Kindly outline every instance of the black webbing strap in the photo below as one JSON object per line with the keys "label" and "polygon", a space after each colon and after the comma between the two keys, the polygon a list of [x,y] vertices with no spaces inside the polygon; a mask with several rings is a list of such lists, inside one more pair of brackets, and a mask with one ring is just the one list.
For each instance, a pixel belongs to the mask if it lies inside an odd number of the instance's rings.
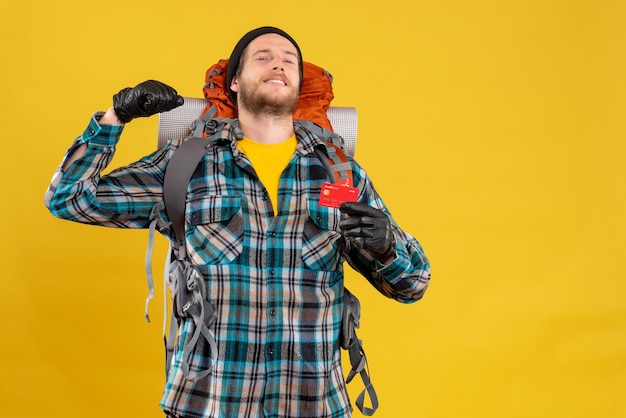
{"label": "black webbing strap", "polygon": [[[352,367],[346,379],[346,384],[349,384],[357,374],[359,374],[365,387],[355,400],[355,404],[364,416],[372,416],[376,411],[379,405],[378,398],[370,378],[367,360],[361,341],[356,334],[356,330],[360,325],[360,303],[357,297],[352,294],[348,289],[344,287],[344,300],[340,339],[340,347],[348,351],[350,362]],[[366,393],[370,397],[371,409],[364,405]]]}
{"label": "black webbing strap", "polygon": [[[204,138],[190,138],[183,143],[174,153],[167,167],[165,175],[163,188],[165,208],[168,218],[172,224],[173,232],[178,243],[179,249],[184,249],[185,234],[184,229],[185,205],[186,201],[187,187],[196,168],[203,156],[206,155],[206,149],[211,143],[213,137],[206,137]],[[180,257],[184,257],[183,253]]]}
{"label": "black webbing strap", "polygon": [[[357,373],[360,375],[365,387],[357,397],[355,400],[356,405],[363,415],[368,416],[372,416],[376,411],[378,407],[378,398],[369,376],[369,370],[367,370],[367,360],[362,345],[361,340],[357,339],[355,333],[355,339],[348,350],[350,361],[352,368],[346,379],[346,383],[349,383]],[[371,404],[371,408],[366,407],[364,404],[366,392],[369,396]]]}
{"label": "black webbing strap", "polygon": [[[214,137],[210,136],[203,138],[189,138],[175,151],[170,160],[166,169],[163,187],[165,210],[171,223],[172,230],[176,243],[176,260],[172,261],[169,275],[173,301],[173,309],[171,318],[169,335],[164,337],[166,356],[166,374],[168,374],[173,355],[175,333],[178,323],[178,319],[182,316],[188,317],[193,320],[195,327],[192,337],[184,346],[181,362],[181,368],[185,377],[194,382],[208,375],[215,364],[217,353],[217,345],[213,334],[208,327],[215,319],[215,311],[206,298],[205,285],[201,282],[204,280],[187,259],[184,227],[185,223],[185,212],[187,188],[193,174],[200,161],[207,154],[207,149],[211,144]],[[204,337],[210,347],[213,359],[210,367],[203,370],[191,370],[187,358],[191,355],[200,336]]]}

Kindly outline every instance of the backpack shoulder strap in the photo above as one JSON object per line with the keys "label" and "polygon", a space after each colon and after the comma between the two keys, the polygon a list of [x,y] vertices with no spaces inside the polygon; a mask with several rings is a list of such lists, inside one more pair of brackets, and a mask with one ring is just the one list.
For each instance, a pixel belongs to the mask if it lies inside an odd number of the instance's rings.
{"label": "backpack shoulder strap", "polygon": [[[350,362],[352,367],[346,379],[346,383],[350,383],[355,376],[359,374],[365,387],[355,400],[355,404],[364,416],[372,416],[379,407],[378,397],[370,378],[368,364],[362,342],[356,335],[356,330],[360,325],[360,303],[357,297],[344,287],[344,305],[340,336],[340,344],[342,348],[348,351]],[[325,151],[320,147],[314,150],[325,167],[328,176],[331,182],[353,187],[352,170],[351,165],[342,148],[334,142],[327,139]],[[370,397],[371,408],[364,406],[366,394]]]}
{"label": "backpack shoulder strap", "polygon": [[[169,225],[173,233],[177,244],[176,248],[181,259],[185,257],[186,251],[184,241],[185,237],[184,230],[184,218],[187,186],[196,167],[201,159],[205,154],[205,150],[211,142],[212,138],[208,137],[200,138],[191,137],[182,144],[174,153],[167,166],[164,178],[163,190],[164,200],[153,207],[150,217],[148,247],[146,253],[145,263],[149,292],[145,306],[145,319],[150,323],[149,310],[149,304],[154,296],[154,286],[152,270],[152,257],[155,228],[163,229],[167,227],[158,214],[164,209],[170,221]],[[170,252],[174,249],[170,243]],[[169,264],[166,268],[166,273],[169,269]]]}
{"label": "backpack shoulder strap", "polygon": [[166,169],[163,188],[165,211],[172,225],[172,230],[179,247],[184,249],[184,242],[185,238],[184,227],[185,205],[186,199],[187,187],[196,168],[202,158],[206,154],[206,150],[212,142],[213,137],[208,136],[203,138],[197,137],[190,138],[186,141],[175,151],[170,160]]}
{"label": "backpack shoulder strap", "polygon": [[317,146],[315,149],[316,154],[324,166],[331,182],[352,186],[353,184],[352,177],[352,167],[348,158],[344,150],[344,139],[339,135],[310,121],[302,120],[297,120],[293,122],[298,126],[324,140],[324,146]]}
{"label": "backpack shoulder strap", "polygon": [[342,148],[341,148],[332,142],[326,142],[326,149],[328,153],[328,158],[330,161],[330,167],[327,167],[329,174],[333,177],[333,181],[337,183],[345,184],[352,187],[353,183],[352,167],[347,157]]}
{"label": "backpack shoulder strap", "polygon": [[[172,261],[169,270],[169,283],[172,294],[173,304],[169,335],[164,337],[166,353],[166,375],[168,374],[174,351],[175,331],[181,316],[187,316],[193,320],[195,327],[192,337],[183,348],[181,363],[181,368],[184,376],[194,382],[209,374],[215,363],[217,356],[217,346],[213,333],[208,327],[216,318],[215,310],[206,298],[206,294],[201,273],[186,259],[185,230],[185,212],[187,188],[193,174],[201,159],[206,155],[206,151],[213,143],[214,135],[203,137],[191,137],[176,149],[166,168],[163,186],[163,202],[165,211],[171,223],[171,229],[175,239],[177,251],[173,253],[177,259]],[[204,370],[192,371],[187,359],[194,349],[201,335],[208,343],[213,357],[213,361],[210,367]]]}

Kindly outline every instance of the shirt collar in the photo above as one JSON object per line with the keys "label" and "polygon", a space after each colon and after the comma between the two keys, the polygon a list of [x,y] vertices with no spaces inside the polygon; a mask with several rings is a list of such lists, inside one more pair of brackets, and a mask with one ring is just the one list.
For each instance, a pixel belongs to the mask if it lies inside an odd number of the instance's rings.
{"label": "shirt collar", "polygon": [[[294,121],[294,129],[296,138],[298,142],[296,152],[305,155],[314,152],[315,147],[325,144],[322,129],[311,123],[298,121]],[[221,129],[217,133],[214,140],[215,143],[229,143],[233,153],[237,153],[237,141],[243,138],[243,133],[239,127],[238,119],[229,119],[223,124]]]}

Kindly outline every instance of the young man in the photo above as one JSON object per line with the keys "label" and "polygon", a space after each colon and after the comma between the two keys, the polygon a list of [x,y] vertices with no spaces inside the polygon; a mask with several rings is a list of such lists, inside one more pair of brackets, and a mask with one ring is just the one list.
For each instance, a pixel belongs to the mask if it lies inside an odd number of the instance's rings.
{"label": "young man", "polygon": [[[347,395],[340,360],[339,337],[344,297],[343,264],[345,260],[386,296],[407,304],[421,298],[430,280],[430,266],[418,242],[394,223],[364,170],[351,159],[354,185],[358,190],[358,202],[344,203],[338,209],[319,205],[319,195],[327,174],[314,149],[325,142],[292,121],[302,82],[302,55],[295,40],[279,28],[261,27],[246,34],[233,49],[227,73],[231,96],[238,107],[238,120],[221,128],[221,140],[208,150],[196,170],[187,190],[185,237],[188,257],[201,271],[205,281],[207,298],[218,314],[212,328],[217,344],[217,354],[201,344],[196,347],[188,364],[203,370],[215,363],[209,375],[194,382],[185,378],[181,368],[182,347],[193,332],[193,324],[183,319],[178,331],[178,342],[161,405],[169,417],[347,417],[353,411]],[[175,140],[143,159],[105,175],[100,174],[111,160],[125,122],[178,107],[183,101],[172,88],[152,80],[114,95],[112,108],[94,114],[87,129],[75,141],[54,176],[44,201],[54,216],[79,222],[123,228],[147,228],[152,208],[163,199],[163,177],[170,158],[182,141]],[[171,239],[170,230],[163,231]]]}

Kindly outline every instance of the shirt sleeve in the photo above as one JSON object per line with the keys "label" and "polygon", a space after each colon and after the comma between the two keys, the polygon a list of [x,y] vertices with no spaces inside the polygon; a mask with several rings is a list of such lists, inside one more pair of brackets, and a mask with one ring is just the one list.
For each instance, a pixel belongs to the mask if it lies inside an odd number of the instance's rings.
{"label": "shirt sleeve", "polygon": [[400,228],[393,218],[364,170],[354,163],[356,168],[353,170],[355,185],[360,191],[359,201],[381,210],[387,214],[391,222],[396,249],[396,256],[392,261],[385,265],[376,260],[366,251],[351,245],[349,240],[346,240],[345,258],[349,265],[364,276],[379,292],[388,297],[404,303],[411,303],[421,299],[430,281],[430,264],[420,243],[411,235]]}
{"label": "shirt sleeve", "polygon": [[[98,123],[104,112],[97,112],[92,117],[86,129],[74,142],[67,152],[62,162],[55,172],[44,198],[44,203],[53,215],[60,218],[82,223],[121,228],[144,228],[149,225],[150,214],[154,205],[162,200],[162,187],[165,168],[169,159],[171,143],[136,162],[112,171],[106,175],[101,175],[102,171],[108,166],[114,155],[118,142],[124,126],[102,125]],[[66,160],[83,144],[87,145],[86,153],[64,170],[63,166]]]}

